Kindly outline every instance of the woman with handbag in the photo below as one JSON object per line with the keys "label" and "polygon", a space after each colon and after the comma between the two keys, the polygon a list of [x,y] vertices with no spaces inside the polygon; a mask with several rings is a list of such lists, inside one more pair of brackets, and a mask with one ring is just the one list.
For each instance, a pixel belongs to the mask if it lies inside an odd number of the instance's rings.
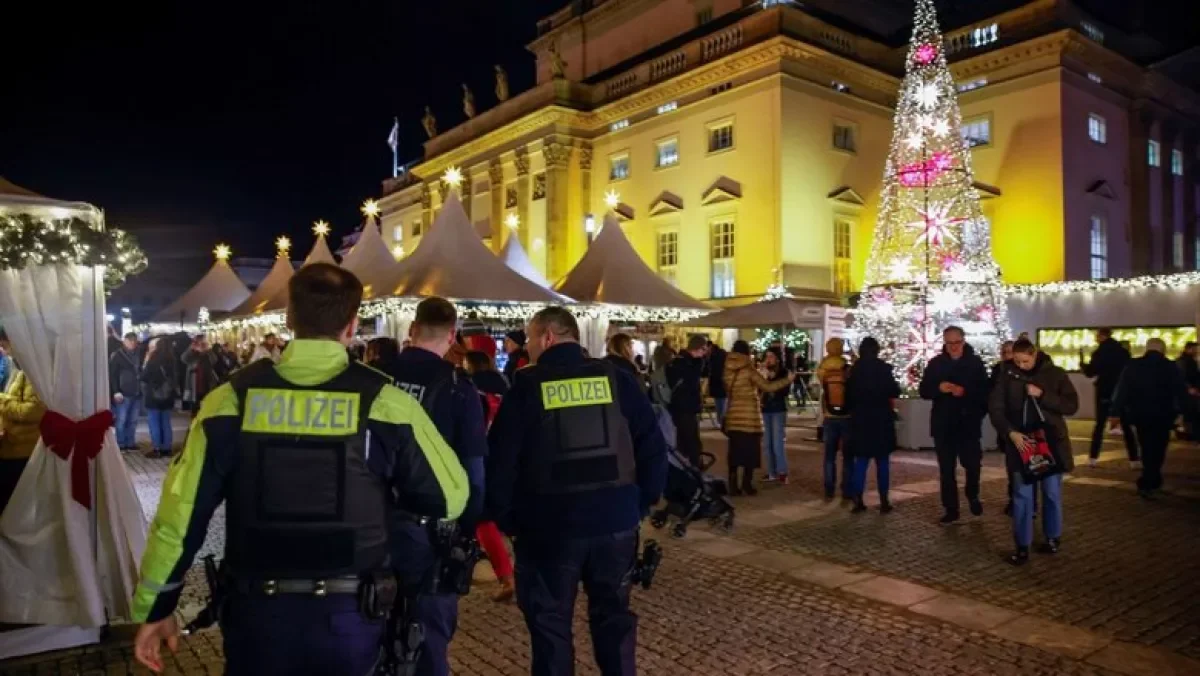
{"label": "woman with handbag", "polygon": [[149,345],[140,379],[142,384],[145,406],[147,410],[149,427],[152,443],[152,449],[147,455],[151,457],[169,457],[172,451],[173,438],[171,417],[177,395],[176,381],[177,383],[176,360],[169,342],[161,337],[153,340]]}
{"label": "woman with handbag", "polygon": [[1073,456],[1065,418],[1076,413],[1079,403],[1077,393],[1064,370],[1056,366],[1027,339],[1020,339],[1013,345],[1013,361],[1000,376],[991,393],[989,407],[991,421],[1001,436],[1006,456],[1006,468],[1012,482],[1012,520],[1016,551],[1007,561],[1018,566],[1027,563],[1033,538],[1034,492],[1040,487],[1042,494],[1042,519],[1045,542],[1037,548],[1040,553],[1057,554],[1064,521],[1061,496],[1062,474],[1073,469]]}

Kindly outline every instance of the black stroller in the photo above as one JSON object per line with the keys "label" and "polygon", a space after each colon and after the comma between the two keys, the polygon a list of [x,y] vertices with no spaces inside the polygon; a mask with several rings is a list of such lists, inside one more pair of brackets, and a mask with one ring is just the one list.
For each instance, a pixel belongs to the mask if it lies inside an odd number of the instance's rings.
{"label": "black stroller", "polygon": [[706,518],[714,525],[729,533],[733,529],[735,511],[733,506],[725,497],[728,493],[726,482],[705,473],[715,462],[715,456],[709,453],[701,453],[701,465],[698,469],[686,458],[672,448],[668,453],[669,464],[666,485],[663,496],[667,507],[651,513],[651,524],[656,528],[663,528],[671,516],[679,518],[671,530],[672,537],[681,538],[686,535],[689,523]]}

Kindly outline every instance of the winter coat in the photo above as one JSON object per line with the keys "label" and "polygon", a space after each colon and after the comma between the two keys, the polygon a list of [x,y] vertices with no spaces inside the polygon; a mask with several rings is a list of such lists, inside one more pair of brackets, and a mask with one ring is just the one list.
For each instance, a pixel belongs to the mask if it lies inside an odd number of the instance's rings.
{"label": "winter coat", "polygon": [[672,389],[671,401],[668,410],[675,419],[701,414],[703,404],[701,385],[702,360],[692,356],[688,353],[682,351],[666,368],[667,385]]}
{"label": "winter coat", "polygon": [[1177,359],[1177,362],[1183,375],[1185,384],[1189,387],[1200,389],[1200,366],[1195,357],[1184,354]]}
{"label": "winter coat", "polygon": [[1187,412],[1190,401],[1183,375],[1179,369],[1161,353],[1149,350],[1144,356],[1130,361],[1118,382],[1113,394],[1110,415],[1123,417],[1135,425],[1155,425],[1163,427],[1171,427],[1179,413]]}
{"label": "winter coat", "polygon": [[218,356],[211,351],[202,352],[190,349],[182,355],[181,360],[186,369],[183,392],[183,401],[191,403],[198,403],[213,389],[217,387],[217,376]]}
{"label": "winter coat", "polygon": [[887,456],[896,448],[895,417],[892,401],[901,395],[901,389],[895,378],[892,366],[876,357],[862,357],[850,369],[846,394],[850,415],[850,433],[847,447],[851,456],[881,459]]}
{"label": "winter coat", "polygon": [[[981,438],[983,417],[988,413],[989,375],[982,361],[968,343],[960,359],[952,359],[945,350],[930,361],[925,370],[919,388],[920,397],[933,401],[930,423],[931,436],[938,442],[948,442],[977,440]],[[964,387],[965,393],[961,398],[940,391],[939,387],[942,382],[948,382]]]}
{"label": "winter coat", "polygon": [[727,352],[718,346],[713,344],[708,357],[705,375],[708,379],[708,394],[715,399],[723,399],[728,396],[723,377]]}
{"label": "winter coat", "polygon": [[641,373],[637,368],[635,364],[622,356],[614,354],[608,354],[603,359],[609,362],[618,368],[630,374],[639,384],[643,383],[644,379]]}
{"label": "winter coat", "polygon": [[[142,393],[145,403],[145,407],[150,410],[168,410],[173,408],[177,394],[177,389],[175,385],[177,378],[174,359],[165,356],[154,359],[145,365],[141,375]],[[159,397],[158,392],[166,382],[171,388],[171,396],[167,398]]]}
{"label": "winter coat", "polygon": [[110,395],[122,394],[126,398],[138,397],[141,393],[140,380],[142,368],[141,356],[137,351],[129,352],[122,347],[111,354],[109,360]]}
{"label": "winter coat", "polygon": [[508,357],[503,370],[503,375],[510,384],[514,382],[514,376],[516,371],[530,363],[530,358],[528,353],[523,347],[508,353]]}
{"label": "winter coat", "polygon": [[1067,472],[1074,468],[1073,455],[1066,418],[1076,413],[1079,406],[1078,395],[1066,372],[1051,363],[1048,357],[1039,352],[1033,371],[1025,372],[1013,365],[1007,366],[989,397],[989,415],[1005,451],[1007,471],[1011,474],[1022,471],[1022,463],[1018,452],[1009,435],[1013,431],[1024,431],[1037,423],[1037,413],[1026,391],[1026,385],[1031,383],[1044,391],[1037,402],[1045,421],[1046,439],[1057,452],[1058,459]]}
{"label": "winter coat", "polygon": [[753,366],[749,356],[734,352],[729,352],[726,358],[724,374],[724,383],[728,393],[728,405],[725,418],[725,430],[757,434],[763,433],[763,421],[760,409],[760,392],[771,393],[787,388],[790,382],[785,379],[770,382],[763,378]]}
{"label": "winter coat", "polygon": [[[786,387],[771,393],[764,393],[761,398],[761,409],[763,413],[786,413],[788,409],[788,397],[790,392],[790,388]],[[774,383],[781,379],[787,380],[790,372],[787,367],[781,364],[775,372],[769,375],[769,382]]]}
{"label": "winter coat", "polygon": [[[848,363],[842,353],[844,345],[840,338],[831,338],[826,343],[826,355],[818,364],[816,375],[823,388],[829,376],[836,372],[844,371],[847,367]],[[848,416],[831,413],[826,405],[826,400],[822,395],[822,412],[825,418],[841,419]]]}
{"label": "winter coat", "polygon": [[9,387],[0,397],[0,424],[3,430],[3,436],[0,440],[0,460],[16,460],[29,458],[40,437],[40,423],[46,409],[24,372],[17,370],[9,379]]}
{"label": "winter coat", "polygon": [[1095,392],[1097,399],[1110,399],[1123,371],[1131,359],[1131,353],[1113,338],[1103,340],[1092,354],[1089,362],[1083,365],[1082,369],[1085,375],[1090,378],[1095,378]]}

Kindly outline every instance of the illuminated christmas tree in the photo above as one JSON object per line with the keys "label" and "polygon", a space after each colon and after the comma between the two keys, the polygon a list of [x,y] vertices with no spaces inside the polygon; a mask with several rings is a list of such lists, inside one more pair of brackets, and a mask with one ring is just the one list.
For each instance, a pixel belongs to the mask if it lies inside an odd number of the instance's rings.
{"label": "illuminated christmas tree", "polygon": [[895,366],[898,380],[910,390],[916,387],[926,363],[942,349],[941,330],[953,324],[964,328],[968,341],[986,361],[995,357],[1008,332],[1006,305],[998,267],[992,258],[989,223],[984,217],[973,182],[969,148],[962,135],[955,85],[947,65],[933,0],[917,0],[914,30],[894,121],[895,130],[885,170],[881,207],[859,307],[854,314],[854,333],[858,336],[872,335],[883,345],[883,357]]}

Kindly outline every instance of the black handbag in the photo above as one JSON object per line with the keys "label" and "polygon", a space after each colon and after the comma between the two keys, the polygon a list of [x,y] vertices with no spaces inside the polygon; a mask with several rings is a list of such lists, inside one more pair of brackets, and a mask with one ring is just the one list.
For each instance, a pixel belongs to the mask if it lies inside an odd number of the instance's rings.
{"label": "black handbag", "polygon": [[[1044,415],[1036,399],[1027,396],[1023,405],[1022,420],[1024,429],[1022,433],[1032,441],[1031,447],[1027,449],[1017,449],[1021,462],[1021,473],[1026,483],[1031,484],[1064,471],[1057,449],[1057,443],[1051,441]],[[1029,405],[1031,403],[1038,420],[1029,422]]]}

